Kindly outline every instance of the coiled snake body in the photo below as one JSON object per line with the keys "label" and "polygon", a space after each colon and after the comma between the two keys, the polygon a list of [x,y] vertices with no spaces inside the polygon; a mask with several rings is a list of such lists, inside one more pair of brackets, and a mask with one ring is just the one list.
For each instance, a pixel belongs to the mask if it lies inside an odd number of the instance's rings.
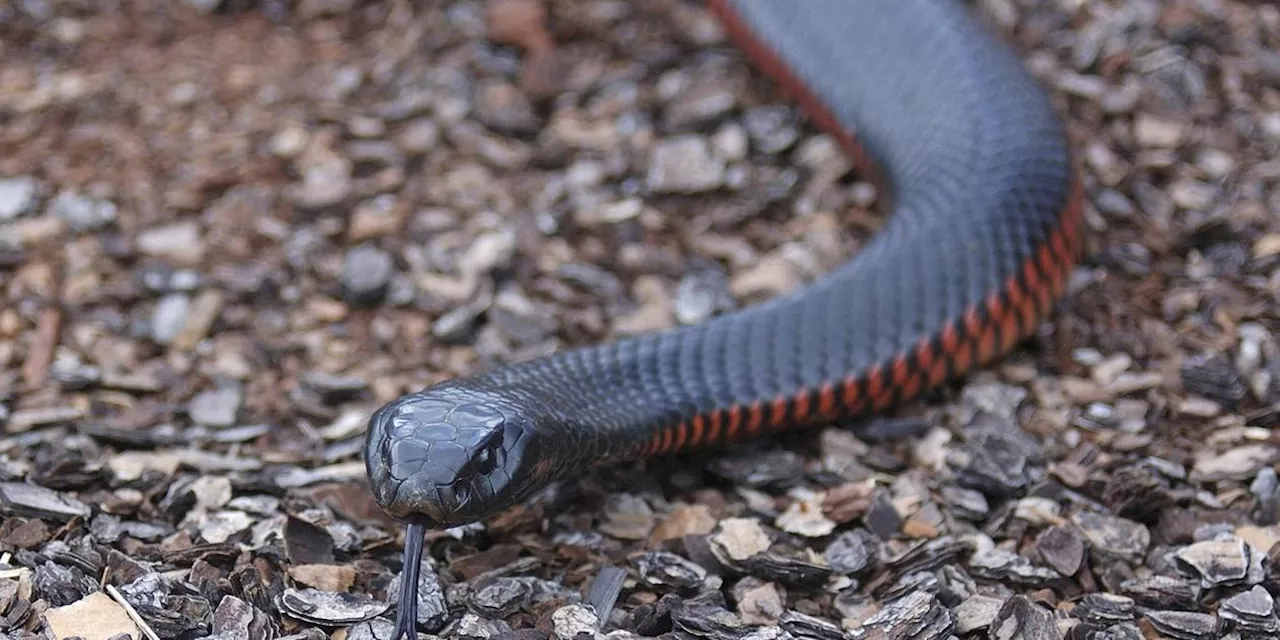
{"label": "coiled snake body", "polygon": [[378,505],[408,525],[396,637],[415,628],[417,578],[425,528],[471,523],[521,501],[552,482],[588,466],[732,443],[748,437],[881,411],[1002,356],[1029,335],[1060,297],[1084,243],[1080,192],[1062,125],[1048,98],[1010,49],[993,37],[959,0],[713,0],[709,2],[735,41],[761,69],[788,88],[822,128],[836,136],[863,169],[872,172],[893,192],[892,216],[882,231],[849,262],[798,291],[695,326],[579,349],[443,383],[386,404],[370,420],[365,455],[371,487]]}

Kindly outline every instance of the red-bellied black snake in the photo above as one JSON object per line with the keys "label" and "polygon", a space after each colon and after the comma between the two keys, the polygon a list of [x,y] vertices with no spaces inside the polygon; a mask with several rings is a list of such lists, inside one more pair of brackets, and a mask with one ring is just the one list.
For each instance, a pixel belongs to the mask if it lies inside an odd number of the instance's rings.
{"label": "red-bellied black snake", "polygon": [[893,201],[890,221],[852,260],[798,291],[700,324],[561,353],[437,385],[386,404],[371,417],[365,455],[372,490],[380,507],[408,525],[397,634],[415,629],[416,586],[425,528],[472,523],[523,500],[550,483],[584,467],[731,443],[753,436],[882,411],[998,358],[1031,334],[1061,296],[1084,243],[1081,185],[1072,163],[1063,124],[1046,94],[1014,54],[957,0],[712,0],[710,4],[736,42],[760,68],[795,95],[820,127],[837,138],[859,166],[890,189]]}

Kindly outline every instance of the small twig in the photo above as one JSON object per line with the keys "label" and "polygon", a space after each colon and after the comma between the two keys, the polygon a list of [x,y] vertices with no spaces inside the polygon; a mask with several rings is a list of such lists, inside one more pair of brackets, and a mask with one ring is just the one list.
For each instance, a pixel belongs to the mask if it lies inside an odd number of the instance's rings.
{"label": "small twig", "polygon": [[128,603],[120,592],[112,585],[107,585],[106,589],[109,595],[121,605],[125,610],[127,614],[139,627],[142,633],[150,640],[160,640],[160,638],[141,617],[132,606]]}
{"label": "small twig", "polygon": [[43,384],[47,376],[49,368],[53,360],[59,339],[62,317],[59,309],[51,307],[44,309],[39,318],[35,339],[30,346],[27,359],[22,368],[23,382],[30,388],[36,388]]}

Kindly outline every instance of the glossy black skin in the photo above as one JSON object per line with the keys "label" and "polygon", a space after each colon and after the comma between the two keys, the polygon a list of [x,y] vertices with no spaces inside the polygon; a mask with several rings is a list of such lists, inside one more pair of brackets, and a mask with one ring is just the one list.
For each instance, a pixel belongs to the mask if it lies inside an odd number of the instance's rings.
{"label": "glossy black skin", "polygon": [[[937,336],[1014,281],[1060,228],[1074,178],[1064,129],[1046,94],[1013,54],[957,0],[723,0],[715,4],[780,60],[790,77],[809,90],[845,133],[854,133],[892,192],[893,213],[884,229],[851,260],[800,291],[694,326],[570,351],[436,386],[391,402],[372,417],[365,452],[370,484],[380,507],[411,525],[406,540],[406,568],[396,635],[413,629],[417,564],[425,528],[473,523],[519,502],[559,478],[584,468],[642,455],[658,433],[696,415],[788,398],[884,367]],[[1015,325],[1024,334],[1030,321]]]}

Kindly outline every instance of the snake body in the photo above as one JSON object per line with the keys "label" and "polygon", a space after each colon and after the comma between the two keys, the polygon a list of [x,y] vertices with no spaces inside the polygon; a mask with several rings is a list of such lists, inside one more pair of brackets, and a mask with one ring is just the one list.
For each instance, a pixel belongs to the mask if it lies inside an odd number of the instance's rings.
{"label": "snake body", "polygon": [[371,488],[379,506],[408,525],[397,631],[411,631],[415,625],[417,569],[426,528],[470,524],[524,500],[550,483],[590,466],[729,444],[752,436],[826,423],[887,409],[997,359],[1031,334],[1061,296],[1084,243],[1081,190],[1061,121],[1048,97],[1017,57],[957,0],[713,0],[709,3],[737,45],[765,72],[796,97],[819,126],[836,138],[859,166],[877,177],[892,195],[892,213],[884,228],[851,260],[793,293],[691,326],[569,351],[442,383],[392,401],[373,413],[364,452]]}

